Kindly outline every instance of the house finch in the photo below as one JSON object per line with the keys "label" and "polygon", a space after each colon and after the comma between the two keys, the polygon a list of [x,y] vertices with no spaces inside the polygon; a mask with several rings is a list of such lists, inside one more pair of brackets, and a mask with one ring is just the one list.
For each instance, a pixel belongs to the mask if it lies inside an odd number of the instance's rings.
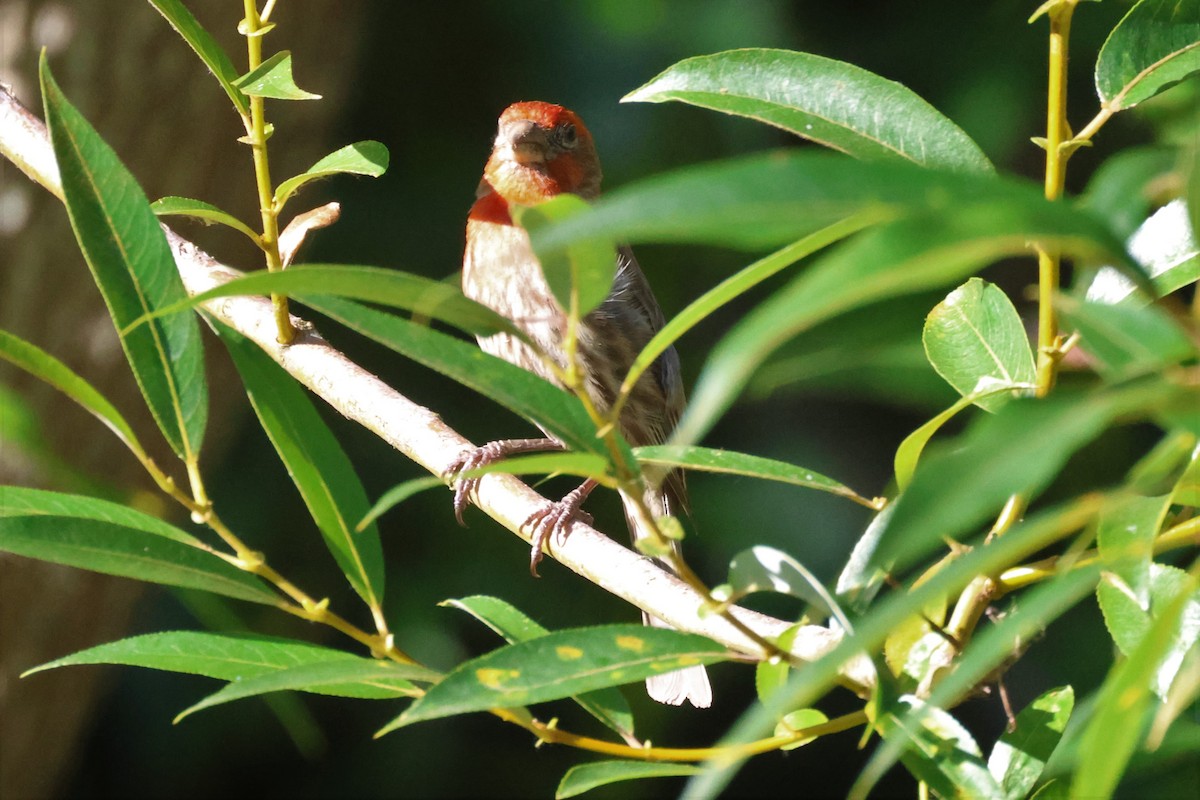
{"label": "house finch", "polygon": [[[463,293],[513,321],[561,370],[567,367],[563,343],[568,319],[548,287],[525,230],[513,224],[510,209],[515,205],[532,205],[569,192],[590,200],[598,195],[602,173],[592,137],[575,112],[542,101],[513,104],[502,113],[494,146],[468,218],[462,279]],[[624,378],[639,351],[664,324],[663,315],[642,272],[628,247],[619,249],[613,288],[604,302],[580,321],[576,355],[590,399],[603,414],[611,407]],[[619,430],[632,446],[662,444],[675,425],[683,408],[684,398],[677,354],[670,348],[638,381],[620,416]],[[652,699],[679,706],[686,699],[699,708],[711,705],[711,688],[704,668],[699,666],[651,677],[646,683]],[[530,566],[535,575],[544,542],[554,533],[562,533],[575,515],[588,516],[579,508],[596,484],[590,480],[525,522],[534,529]],[[541,353],[513,336],[498,334],[478,339],[483,349],[561,386]],[[456,474],[517,453],[563,449],[562,443],[552,438],[496,441],[462,455],[451,471]],[[683,474],[677,471],[646,489],[643,500],[654,515],[676,514],[688,510]],[[454,504],[458,520],[478,479],[458,479]],[[628,498],[624,498],[629,529],[634,542],[653,535],[639,522]],[[643,612],[645,624],[667,625]]]}

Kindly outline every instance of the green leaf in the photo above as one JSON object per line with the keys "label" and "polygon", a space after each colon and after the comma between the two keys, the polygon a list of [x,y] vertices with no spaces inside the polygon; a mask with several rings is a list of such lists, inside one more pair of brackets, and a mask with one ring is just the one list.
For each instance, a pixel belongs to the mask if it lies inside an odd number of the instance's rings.
{"label": "green leaf", "polygon": [[[928,358],[934,369],[964,397],[998,383],[1013,386],[1019,384],[1032,385],[1035,379],[1035,363],[1026,332],[1017,311],[1005,293],[993,284],[978,278],[971,278],[948,295],[927,317],[922,338]],[[1008,396],[990,393],[976,401],[983,409],[994,411],[1006,402]]]}
{"label": "green leaf", "polygon": [[844,497],[871,508],[878,508],[878,501],[865,498],[839,482],[808,469],[781,461],[725,450],[696,446],[661,445],[633,448],[634,455],[640,463],[683,468],[691,470],[744,476],[780,482],[827,492]]}
{"label": "green leaf", "polygon": [[579,765],[572,768],[565,774],[556,790],[555,796],[556,800],[565,800],[604,785],[624,781],[658,777],[669,777],[695,775],[702,771],[698,767],[686,764],[639,761],[610,760]]}
{"label": "green leaf", "polygon": [[560,251],[576,241],[604,239],[635,244],[642,242],[678,242],[716,244],[753,250],[781,247],[861,213],[871,220],[909,215],[924,217],[922,231],[927,233],[967,212],[982,234],[1014,226],[1032,240],[1058,237],[1089,244],[1120,259],[1124,248],[1098,220],[1065,204],[1045,201],[1040,187],[1015,179],[991,175],[937,171],[902,162],[860,162],[838,154],[815,151],[778,151],[713,162],[658,175],[605,194],[592,204],[590,212],[567,219],[532,237],[539,252]]}
{"label": "green leaf", "polygon": [[194,307],[213,299],[230,296],[274,293],[295,296],[322,296],[351,298],[412,311],[418,315],[446,322],[474,335],[485,336],[500,332],[520,335],[511,322],[487,307],[465,297],[457,286],[405,272],[366,266],[323,264],[304,264],[276,272],[260,271],[236,278],[185,300],[157,313],[167,314]]}
{"label": "green leaf", "polygon": [[[1186,572],[1171,566],[1152,563],[1149,570],[1148,588],[1149,602],[1144,605],[1118,575],[1105,572],[1097,589],[1097,596],[1108,629],[1119,649],[1130,658],[1136,652],[1152,626],[1189,586],[1194,587]],[[1153,676],[1151,687],[1155,694],[1165,699],[1186,655],[1200,636],[1200,593],[1193,592],[1192,597],[1187,600],[1180,626],[1161,656],[1160,663]]]}
{"label": "green leaf", "polygon": [[355,531],[359,532],[375,522],[378,518],[391,509],[416,494],[430,488],[446,485],[441,478],[433,476],[427,476],[406,481],[391,488],[380,497],[365,516],[355,525]]}
{"label": "green leaf", "polygon": [[372,177],[380,177],[389,166],[389,154],[386,146],[377,141],[365,140],[345,146],[319,160],[305,172],[282,182],[275,191],[274,202],[277,209],[281,208],[296,191],[308,182],[337,174],[354,174]]}
{"label": "green leaf", "polygon": [[806,53],[772,49],[749,48],[684,59],[623,98],[622,102],[663,102],[673,100],[738,116],[752,118],[865,160],[901,159],[929,167],[988,173],[994,169],[980,148],[960,128],[909,89],[854,65]]}
{"label": "green leaf", "polygon": [[[1144,611],[1150,609],[1150,572],[1154,549],[1153,544],[1165,518],[1171,502],[1171,497],[1134,497],[1127,503],[1112,509],[1101,516],[1097,528],[1097,544],[1100,556],[1106,566],[1132,594],[1137,605]],[[1102,608],[1105,600],[1101,597]]]}
{"label": "green leaf", "polygon": [[836,618],[844,631],[852,632],[853,628],[833,597],[812,572],[787,554],[774,548],[760,545],[744,550],[733,558],[730,564],[728,584],[724,591],[713,590],[714,598],[722,602],[732,602],[751,593],[769,591],[795,596],[816,607],[823,615]]}
{"label": "green leaf", "polygon": [[[136,636],[87,649],[28,670],[22,677],[46,670],[67,666],[94,664],[116,664],[198,675],[229,681],[238,681],[281,672],[313,664],[345,663],[354,666],[375,662],[349,653],[289,639],[245,634],[228,634],[192,631],[170,631]],[[308,692],[347,697],[377,699],[411,696],[414,692],[414,686],[404,677],[389,677],[369,682],[334,682],[296,687]],[[431,672],[424,680],[432,680],[437,676]]]}
{"label": "green leaf", "polygon": [[571,696],[596,689],[639,681],[651,675],[665,673],[687,666],[715,663],[728,657],[724,648],[706,637],[660,628],[632,625],[610,625],[564,630],[502,648],[459,665],[401,715],[379,731],[379,735],[416,722],[499,707],[522,706]]}
{"label": "green leaf", "polygon": [[278,603],[277,597],[262,581],[222,560],[200,540],[157,519],[116,504],[90,498],[5,486],[0,491],[0,551],[93,571],[167,585],[199,589],[239,599],[271,605]]}
{"label": "green leaf", "polygon": [[1153,210],[1152,187],[1174,171],[1177,157],[1170,149],[1159,147],[1132,147],[1118,152],[1103,162],[1091,177],[1080,199],[1081,205],[1106,219],[1118,235],[1124,238],[1132,234]]}
{"label": "green leaf", "polygon": [[[515,607],[498,598],[483,596],[473,596],[464,598],[444,601],[438,605],[460,609],[475,617],[512,644],[531,640],[547,635],[549,631]],[[628,740],[634,736],[634,717],[624,696],[616,687],[607,687],[578,695],[573,698],[577,703],[610,729]]]}
{"label": "green leaf", "polygon": [[611,483],[611,479],[605,480],[608,473],[608,462],[604,457],[594,453],[562,452],[549,452],[508,458],[462,472],[462,477],[475,477],[491,473],[501,473],[517,475],[532,474],[567,474],[596,479],[603,484]]}
{"label": "green leaf", "polygon": [[1182,619],[1187,614],[1196,620],[1194,607],[1197,582],[1194,577],[1184,576],[1174,599],[1167,603],[1145,633],[1141,641],[1126,659],[1115,664],[1100,690],[1093,714],[1081,737],[1071,792],[1072,797],[1110,797],[1124,773],[1129,760],[1143,735],[1143,718],[1152,698],[1152,688],[1164,662],[1174,652]]}
{"label": "green leaf", "polygon": [[382,604],[385,577],[383,557],[378,528],[372,524],[356,532],[353,525],[365,517],[370,507],[366,493],[349,459],[298,383],[252,342],[222,323],[214,322],[214,329],[232,356],[256,415],[292,478],[334,558],[354,589],[373,610]]}
{"label": "green leaf", "polygon": [[[39,66],[46,118],[61,175],[66,205],[77,239],[119,333],[142,315],[187,297],[166,238],[137,182],[106,143],[61,93],[43,56]],[[207,420],[207,390],[199,328],[194,315],[177,315],[122,334],[120,340],[146,402],[170,446],[185,462],[196,463]]]}
{"label": "green leaf", "polygon": [[200,219],[208,223],[218,223],[239,231],[256,243],[260,242],[258,234],[243,222],[229,213],[209,203],[199,200],[175,196],[168,196],[155,201],[151,205],[151,210],[158,216],[178,215]]}
{"label": "green leaf", "polygon": [[[1158,210],[1138,226],[1128,242],[1129,252],[1141,266],[1150,280],[1144,287],[1151,289],[1154,297],[1162,297],[1200,279],[1200,247],[1193,232],[1183,200],[1175,200]],[[1105,266],[1096,271],[1086,289],[1086,299],[1113,304],[1132,298],[1139,305],[1145,305],[1148,299],[1143,293],[1135,294],[1138,286],[1118,270]]]}
{"label": "green leaf", "polygon": [[145,460],[147,456],[131,427],[117,409],[89,383],[62,362],[34,345],[0,329],[0,358],[58,389],[102,422],[141,460]]}
{"label": "green leaf", "polygon": [[247,98],[233,85],[237,78],[237,72],[228,55],[179,0],[150,0],[151,4],[185,40],[216,78],[240,114],[245,115],[249,112]]}
{"label": "green leaf", "polygon": [[354,330],[475,390],[538,425],[572,449],[603,454],[603,443],[595,437],[595,428],[578,399],[528,371],[485,353],[474,345],[397,317],[351,302],[329,297],[306,297],[302,302]]}
{"label": "green leaf", "polygon": [[1158,395],[1152,386],[1133,390],[1075,397],[1061,391],[1046,400],[1013,400],[998,412],[979,419],[953,445],[927,458],[905,492],[893,504],[893,513],[874,554],[875,564],[881,566],[896,562],[897,567],[912,563],[947,538],[958,538],[997,512],[1012,494],[1036,495],[1057,473],[1070,455],[1100,433],[1117,415]]}
{"label": "green leaf", "polygon": [[900,758],[914,777],[926,783],[940,797],[990,798],[1001,796],[1000,787],[988,771],[979,748],[967,729],[947,711],[929,704],[913,695],[904,695],[882,708],[875,728],[888,740],[895,739],[905,742],[906,748]]}
{"label": "green leaf", "polygon": [[1020,800],[1028,796],[1040,777],[1047,762],[1061,739],[1074,706],[1074,690],[1069,686],[1044,692],[1017,715],[1015,729],[1004,733],[993,748],[988,760],[989,771],[999,783],[1003,797],[1009,800]]}
{"label": "green leaf", "polygon": [[1200,5],[1178,0],[1141,0],[1126,15],[1109,36],[1099,54],[1095,71],[1097,91],[1106,108],[1115,112],[1130,108],[1162,91],[1200,69]]}
{"label": "green leaf", "polygon": [[977,404],[984,397],[1012,391],[1016,387],[1002,384],[993,388],[967,394],[951,406],[925,423],[906,437],[898,447],[893,460],[895,477],[898,487],[902,492],[910,484],[917,465],[930,439],[951,419],[963,410]]}
{"label": "green leaf", "polygon": [[[174,719],[175,724],[197,711],[237,700],[277,691],[294,690],[327,693],[330,685],[358,684],[367,689],[376,690],[380,688],[401,686],[410,679],[426,681],[436,679],[437,674],[425,668],[399,664],[375,659],[356,658],[352,661],[341,658],[299,665],[236,680],[181,712]],[[411,684],[405,694],[412,695],[418,692]]]}
{"label": "green leaf", "polygon": [[1168,367],[1197,356],[1197,349],[1185,331],[1163,310],[1155,306],[1138,306],[1124,303],[1116,305],[1096,302],[1081,302],[1065,295],[1058,295],[1054,301],[1067,323],[1081,334],[1080,347],[1093,357],[1097,371],[1113,381],[1149,373],[1157,373]]}
{"label": "green leaf", "polygon": [[[1017,203],[999,199],[992,209],[971,206],[981,200],[962,198],[963,207],[940,219],[905,219],[868,231],[832,251],[742,319],[714,349],[699,378],[691,400],[673,438],[677,443],[691,443],[703,436],[731,404],[761,363],[783,343],[818,324],[839,314],[887,298],[916,293],[961,279],[1003,256],[1027,253],[1030,240],[1040,240],[1066,251],[1095,252],[1098,247],[1120,248],[1090,219],[1059,214],[1066,207],[1051,211],[1040,198],[1030,197]],[[998,180],[979,182],[981,192]]]}
{"label": "green leaf", "polygon": [[[757,663],[755,671],[755,687],[758,698],[761,703],[765,703],[767,698],[786,684],[790,671],[789,663],[782,659],[767,659]],[[791,652],[796,637],[803,626],[799,623],[787,627],[783,633],[773,639],[773,643],[782,651]]]}
{"label": "green leaf", "polygon": [[324,264],[304,264],[274,273],[262,271],[239,277],[191,298],[178,308],[191,307],[218,297],[251,294],[285,293],[300,298],[313,296],[350,298],[411,311],[416,315],[440,320],[477,336],[486,336],[501,332],[523,336],[510,321],[490,309],[464,296],[457,286],[409,273],[367,266]]}
{"label": "green leaf", "polygon": [[566,194],[534,206],[518,207],[515,214],[515,221],[529,232],[548,285],[561,308],[574,319],[580,319],[602,303],[610,293],[617,267],[617,255],[612,241],[600,238],[577,241],[563,250],[539,250],[537,233],[562,222],[589,213],[589,204],[578,196]]}
{"label": "green leaf", "polygon": [[280,51],[262,62],[257,68],[234,80],[232,84],[248,96],[287,100],[304,100],[319,99],[321,95],[310,93],[299,88],[293,80],[291,55],[289,51]]}
{"label": "green leaf", "polygon": [[[785,715],[775,729],[775,736],[781,736],[793,735],[797,732],[829,722],[827,716],[819,710],[810,708],[796,710]],[[787,751],[796,749],[815,740],[817,736],[809,736],[781,746],[780,750]]]}

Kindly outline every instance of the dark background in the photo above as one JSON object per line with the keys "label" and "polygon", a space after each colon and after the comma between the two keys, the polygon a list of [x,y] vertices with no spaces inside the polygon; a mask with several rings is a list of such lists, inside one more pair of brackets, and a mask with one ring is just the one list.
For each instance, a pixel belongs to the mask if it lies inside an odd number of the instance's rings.
{"label": "dark background", "polygon": [[[580,112],[597,140],[609,189],[678,166],[775,147],[808,146],[761,124],[680,105],[619,104],[621,97],[681,58],[740,47],[784,47],[848,61],[908,86],[962,126],[1001,168],[1039,181],[1043,155],[1028,140],[1044,133],[1046,23],[1026,24],[1033,2],[950,3],[588,0],[584,2],[328,3],[281,1],[266,50],[293,48],[298,85],[326,96],[316,103],[270,103],[275,180],[303,170],[323,153],[360,138],[380,139],[392,152],[391,168],[382,179],[334,179],[304,192],[292,211],[332,199],[342,202],[342,221],[317,235],[301,259],[390,266],[437,278],[454,276],[461,259],[464,223],[500,111],[512,101],[542,98]],[[101,674],[88,714],[66,736],[79,736],[73,758],[52,768],[9,759],[6,770],[50,770],[50,793],[76,797],[346,796],[355,797],[551,796],[564,770],[593,756],[559,747],[534,748],[530,735],[484,714],[439,721],[370,739],[403,705],[316,697],[244,701],[198,714],[173,727],[172,717],[218,686],[207,679],[114,667],[83,667],[9,683],[16,700],[29,684]],[[59,4],[81,15],[69,48],[90,53],[85,69],[67,55],[51,59],[65,90],[113,143],[152,196],[182,194],[216,201],[248,220],[256,218],[249,157],[218,88],[146,3],[97,3],[120,15],[100,30],[84,4]],[[750,392],[705,442],[802,464],[871,495],[886,492],[895,445],[954,395],[918,358],[881,367],[864,356],[880,341],[907,343],[919,358],[920,323],[938,295],[891,303],[857,315],[876,341],[854,341],[836,368],[774,390]],[[550,628],[633,620],[636,612],[547,560],[541,581],[528,578],[525,545],[472,509],[466,529],[454,525],[447,491],[433,490],[411,500],[381,524],[389,570],[387,610],[402,648],[442,668],[495,646],[495,636],[460,612],[436,607],[442,599],[488,593],[509,600]],[[213,393],[226,408],[214,415],[209,487],[225,520],[287,576],[351,617],[359,612],[264,436],[245,412],[238,383],[218,361]],[[755,542],[783,548],[832,583],[868,517],[863,509],[828,496],[738,478],[689,477],[699,536],[688,541],[688,554],[706,581],[720,583],[731,556]],[[321,331],[358,361],[475,441],[530,433],[522,421],[446,379],[325,325]],[[1100,683],[1111,660],[1098,612],[1088,601],[1048,632],[1010,674],[1007,684],[1018,709],[1045,689],[1071,683],[1080,697]],[[730,789],[730,796],[844,794],[864,760],[854,732],[751,761]],[[132,607],[124,632],[247,625],[250,629],[350,648],[336,633],[264,611],[151,588]],[[717,699],[711,711],[663,709],[628,687],[643,737],[665,746],[712,744],[754,698],[748,669],[723,664],[712,669]],[[750,259],[746,254],[696,247],[643,247],[638,255],[668,316]],[[1072,39],[1071,120],[1080,128],[1097,110],[1089,69],[1104,36],[1130,4],[1113,2],[1080,7]],[[365,432],[326,412],[374,497],[420,470]],[[1107,125],[1093,148],[1072,160],[1068,186],[1076,191],[1105,155],[1150,136],[1135,117]],[[715,339],[769,287],[702,324],[679,343],[686,379],[694,379]],[[233,236],[182,222],[176,227],[230,264],[256,269],[258,257]],[[189,3],[241,65],[245,54],[233,30],[241,4]],[[1005,723],[998,701],[984,697],[959,709],[987,750]],[[1127,429],[1080,458],[1123,463],[1146,446],[1148,432]],[[793,345],[793,355],[828,351],[846,342],[846,326],[829,325]],[[989,275],[1020,298],[1036,272],[1030,260],[1003,265]],[[678,791],[676,783],[661,781],[613,786],[593,796],[646,797]],[[598,492],[591,503],[600,527],[624,538],[617,501]],[[540,716],[562,715],[564,727],[600,735],[591,721],[560,703]],[[31,75],[37,40],[5,56],[8,69]],[[132,30],[159,55],[138,64],[119,41]],[[876,794],[912,797],[916,785],[895,769]],[[63,235],[65,215],[51,204],[32,224]],[[823,708],[831,716],[854,709],[855,698],[836,692]],[[199,175],[156,166],[172,159],[204,163]],[[782,615],[799,613],[797,606],[772,598],[758,607]],[[85,634],[74,649],[118,637]],[[1139,783],[1140,791],[1169,792],[1168,784]]]}

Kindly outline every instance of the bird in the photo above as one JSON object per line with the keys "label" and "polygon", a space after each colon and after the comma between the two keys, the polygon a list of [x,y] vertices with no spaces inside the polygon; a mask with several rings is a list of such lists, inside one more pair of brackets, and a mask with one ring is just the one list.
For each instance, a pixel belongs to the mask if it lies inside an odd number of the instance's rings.
{"label": "bird", "polygon": [[[564,345],[568,317],[552,294],[526,231],[512,220],[514,207],[532,206],[568,192],[591,202],[599,195],[602,173],[593,137],[578,115],[561,105],[527,100],[509,105],[499,117],[497,133],[467,220],[462,277],[463,294],[511,320],[534,346],[506,332],[478,337],[480,348],[562,387],[555,370],[545,360],[549,355],[562,375],[567,366]],[[630,247],[617,247],[615,277],[608,297],[579,322],[576,357],[589,399],[603,415],[611,409],[623,380],[640,351],[665,324],[663,313]],[[679,420],[685,401],[678,355],[673,347],[663,352],[635,385],[619,416],[619,432],[634,447],[664,443]],[[547,435],[542,438],[493,441],[460,455],[448,472],[454,479],[454,510],[459,521],[478,480],[460,474],[518,453],[566,449],[563,443]],[[592,519],[580,507],[597,484],[590,480],[526,520],[534,535],[529,568],[534,575],[546,540],[565,531],[573,518]],[[692,666],[647,678],[648,695],[662,703],[706,708],[712,704],[711,686],[704,666]],[[656,517],[688,513],[688,499],[683,473],[677,470],[648,483],[642,500]],[[623,497],[628,527],[634,544],[650,536],[629,498]],[[670,628],[668,624],[643,611],[644,624]]]}

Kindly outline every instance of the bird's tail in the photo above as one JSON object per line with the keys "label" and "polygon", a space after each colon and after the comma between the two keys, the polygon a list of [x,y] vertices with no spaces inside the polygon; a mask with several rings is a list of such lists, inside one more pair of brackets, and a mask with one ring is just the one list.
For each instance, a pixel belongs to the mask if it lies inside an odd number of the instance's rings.
{"label": "bird's tail", "polygon": [[[705,669],[702,664],[652,676],[646,679],[647,692],[652,699],[665,704],[680,705],[687,701],[697,708],[710,708],[712,701],[712,689]],[[635,547],[638,541],[655,535],[644,530],[628,499],[623,497],[628,528]],[[670,512],[669,504],[661,490],[652,488],[647,491],[645,501],[654,514]],[[643,611],[643,623],[654,627],[671,628],[669,624]],[[659,559],[655,559],[660,566],[674,572],[670,565]],[[672,547],[678,549],[678,542],[672,542]]]}

